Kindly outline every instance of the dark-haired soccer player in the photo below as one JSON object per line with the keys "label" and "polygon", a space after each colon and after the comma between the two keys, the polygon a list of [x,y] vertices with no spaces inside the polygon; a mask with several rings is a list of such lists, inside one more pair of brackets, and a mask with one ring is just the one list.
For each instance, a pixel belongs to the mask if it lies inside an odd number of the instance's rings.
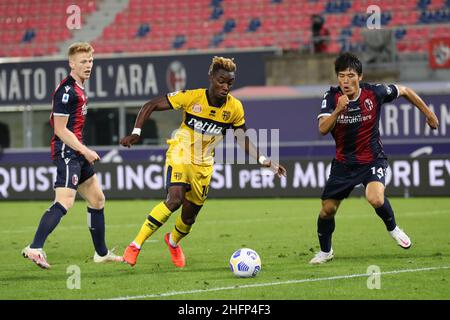
{"label": "dark-haired soccer player", "polygon": [[364,184],[366,198],[386,225],[387,230],[398,245],[405,249],[409,249],[412,243],[410,239],[397,225],[394,217],[394,213],[389,201],[385,196],[385,171],[387,167],[387,159],[380,140],[379,121],[382,104],[392,101],[400,96],[404,97],[424,114],[430,127],[435,130],[439,124],[436,115],[430,110],[422,99],[411,89],[400,85],[369,84],[360,82],[362,78],[362,65],[358,58],[350,53],[343,53],[335,60],[335,70],[339,86],[330,88],[324,95],[319,116],[319,131],[323,135],[331,132],[336,144],[336,153],[332,163],[330,175],[322,194],[322,206],[317,223],[318,236],[321,249],[309,263],[318,264],[326,262],[333,258],[332,239],[332,234],[335,228],[335,221],[334,217],[342,200],[348,196],[356,185]]}
{"label": "dark-haired soccer player", "polygon": [[93,64],[93,49],[90,44],[82,42],[73,44],[69,47],[68,54],[71,71],[69,76],[62,81],[53,94],[53,108],[50,118],[51,124],[54,129],[54,133],[51,143],[51,150],[53,162],[57,168],[57,177],[54,185],[55,193],[54,203],[49,207],[42,217],[32,243],[22,250],[22,255],[34,262],[42,268],[46,269],[50,268],[43,247],[48,236],[55,228],[61,219],[74,204],[77,191],[87,201],[87,209],[88,225],[94,245],[95,251],[93,260],[97,263],[113,261],[120,262],[122,257],[116,255],[107,249],[105,238],[104,207],[105,199],[92,163],[100,159],[97,153],[83,144],[83,128],[87,111],[88,99],[84,89],[83,84],[90,76]]}
{"label": "dark-haired soccer player", "polygon": [[263,166],[270,168],[280,177],[286,173],[285,168],[260,154],[244,133],[246,129],[242,103],[230,94],[235,78],[236,65],[232,59],[220,57],[214,57],[208,71],[210,84],[208,89],[184,90],[171,93],[151,100],[143,105],[137,117],[132,134],[121,139],[120,144],[129,147],[139,141],[142,126],[154,111],[176,110],[183,109],[183,121],[176,133],[168,142],[169,148],[166,154],[166,180],[167,198],[153,208],[133,242],[128,246],[123,255],[124,261],[132,266],[136,264],[137,257],[146,239],[165,223],[173,212],[182,206],[182,212],[177,218],[172,232],[166,234],[164,238],[171,254],[172,261],[176,267],[185,267],[185,257],[179,244],[180,240],[189,234],[198,214],[206,199],[213,171],[214,155],[214,147],[221,141],[226,129],[235,129],[235,133],[241,146]]}

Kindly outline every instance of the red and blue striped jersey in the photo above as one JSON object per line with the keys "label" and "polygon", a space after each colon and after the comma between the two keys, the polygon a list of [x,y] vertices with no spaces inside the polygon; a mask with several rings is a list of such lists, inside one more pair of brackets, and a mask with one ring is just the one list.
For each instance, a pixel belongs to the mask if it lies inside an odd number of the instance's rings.
{"label": "red and blue striped jersey", "polygon": [[[88,99],[83,87],[77,83],[73,77],[70,75],[62,81],[53,94],[53,109],[50,116],[50,123],[53,129],[54,127],[54,116],[61,116],[68,117],[67,129],[73,132],[79,141],[83,144],[83,129],[87,112],[87,107]],[[75,156],[77,156],[77,152],[65,144],[58,136],[54,134],[51,141],[51,148],[52,160],[57,157],[68,158]]]}
{"label": "red and blue striped jersey", "polygon": [[[335,158],[337,161],[351,165],[356,164],[365,164],[370,163],[379,158],[386,158],[380,138],[379,125],[382,104],[390,102],[397,98],[399,94],[398,88],[394,85],[387,85],[381,84],[373,85],[365,83],[360,83],[360,91],[357,97],[349,102],[348,108],[339,115],[335,125],[331,132],[336,144],[336,153]],[[336,109],[338,98],[344,94],[339,87],[332,87],[324,95],[320,112],[318,118],[326,115],[330,115]]]}

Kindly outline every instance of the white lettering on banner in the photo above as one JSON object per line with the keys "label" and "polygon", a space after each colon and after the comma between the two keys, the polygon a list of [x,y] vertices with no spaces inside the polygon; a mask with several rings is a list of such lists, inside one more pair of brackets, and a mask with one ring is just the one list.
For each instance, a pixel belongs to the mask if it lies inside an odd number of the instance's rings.
{"label": "white lettering on banner", "polygon": [[15,167],[6,169],[0,166],[0,198],[9,198],[9,192],[20,192],[33,191],[46,192],[53,186],[53,182],[56,178],[56,167],[47,167],[43,166],[37,167],[29,167],[24,166],[15,168]]}
{"label": "white lettering on banner", "polygon": [[162,165],[156,164],[146,165],[148,166],[139,165],[134,168],[128,165],[124,166],[118,165],[116,170],[117,176],[117,182],[116,180],[118,190],[134,190],[136,186],[138,189],[142,190],[146,188],[153,190],[158,190],[164,188],[164,170]]}
{"label": "white lettering on banner", "polygon": [[[68,71],[65,69],[67,68],[57,67],[59,68],[55,68],[55,73],[54,71],[55,77],[55,83],[54,88],[57,88],[63,79],[65,79],[68,75]],[[92,96],[88,94],[88,96],[89,96],[91,97]]]}
{"label": "white lettering on banner", "polygon": [[309,161],[306,171],[303,171],[302,167],[300,163],[295,164],[293,180],[293,186],[294,188],[303,187],[307,187],[309,186],[314,188],[317,187],[317,181],[315,172],[314,167],[314,163],[310,162]]}
{"label": "white lettering on banner", "polygon": [[131,95],[142,95],[143,93],[143,89],[142,76],[143,72],[141,66],[137,64],[130,64],[129,66],[130,80],[130,89]]}
{"label": "white lettering on banner", "polygon": [[21,166],[20,171],[20,178],[19,176],[16,168],[12,168],[11,171],[11,185],[15,191],[20,192],[24,191],[27,186],[27,168]]}
{"label": "white lettering on banner", "polygon": [[123,65],[119,64],[117,70],[117,75],[115,91],[115,95],[118,96],[128,96],[129,94],[128,86],[127,81],[125,70]]}
{"label": "white lettering on banner", "polygon": [[215,164],[214,166],[214,170],[210,184],[211,188],[216,189],[221,189],[225,188],[227,189],[231,189],[233,185],[232,173],[232,169],[231,165],[227,164],[225,165],[219,164]]}
{"label": "white lettering on banner", "polygon": [[385,183],[386,187],[392,183],[394,187],[408,187],[412,186],[419,187],[420,185],[420,168],[419,161],[415,160],[411,162],[405,160],[394,160],[391,164],[386,170]]}
{"label": "white lettering on banner", "polygon": [[[95,73],[96,89],[96,95],[94,96],[100,97],[104,97],[108,96],[108,94],[107,92],[103,90],[102,83],[102,70],[101,66],[97,66],[95,69]],[[88,80],[87,84],[89,82]]]}
{"label": "white lettering on banner", "polygon": [[[11,100],[9,101],[36,98],[34,99],[41,100],[47,96],[46,77],[46,71],[42,68],[38,68],[34,70],[27,68],[19,70],[13,68],[9,74],[9,76],[5,69],[0,72],[0,100],[4,101]],[[23,83],[23,87],[21,87],[21,83]],[[31,92],[31,88],[33,88],[33,92]]]}
{"label": "white lettering on banner", "polygon": [[399,107],[399,108],[403,113],[403,134],[407,136],[409,135],[409,111],[411,110],[412,106],[409,104],[401,104]]}
{"label": "white lettering on banner", "polygon": [[102,173],[100,172],[98,172],[96,173],[102,190],[110,190],[112,186],[111,180],[111,174],[110,172],[106,172]]}
{"label": "white lettering on banner", "polygon": [[[152,94],[154,95],[158,94],[157,81],[155,71],[153,64],[148,63],[146,68],[145,79],[143,78],[144,76],[143,71],[141,66],[137,64],[132,64],[128,66],[129,76],[129,83],[127,77],[124,65],[120,64],[117,69],[117,74],[115,90],[115,95],[118,96],[141,95],[142,93],[146,95]],[[144,83],[145,87],[142,87]]]}
{"label": "white lettering on banner", "polygon": [[[294,188],[305,187],[310,187],[314,188],[318,187],[321,188],[325,186],[326,182],[331,170],[331,163],[325,166],[325,164],[322,160],[317,162],[309,162],[307,166],[306,171],[304,171],[300,163],[296,163],[294,169],[293,180],[292,185]],[[317,166],[317,170],[315,169],[315,165]]]}
{"label": "white lettering on banner", "polygon": [[[439,112],[437,115],[440,124],[438,130],[433,130],[427,125],[425,117],[420,111],[420,110],[414,107],[410,104],[401,104],[398,108],[393,104],[386,104],[384,107],[385,111],[382,115],[379,125],[379,129],[381,136],[386,137],[407,136],[439,136],[446,137],[450,124],[450,109],[446,104],[442,103],[438,108]],[[434,111],[434,106],[430,104],[427,106]],[[414,110],[413,113],[409,111]],[[403,125],[400,127],[400,123]]]}
{"label": "white lettering on banner", "polygon": [[146,76],[145,83],[145,87],[144,91],[145,95],[153,94],[154,95],[158,94],[157,80],[153,64],[149,63],[147,66]]}
{"label": "white lettering on banner", "polygon": [[35,70],[34,75],[34,83],[33,87],[34,91],[34,95],[37,100],[41,100],[45,98],[47,93],[46,82],[46,73],[44,69],[40,68],[39,68]]}
{"label": "white lettering on banner", "polygon": [[239,171],[239,185],[241,189],[245,189],[249,184],[252,189],[274,188],[275,186],[273,182],[274,178],[274,174],[269,171],[269,175],[267,170],[262,169],[246,170],[244,169]]}
{"label": "white lettering on banner", "polygon": [[17,99],[19,100],[23,98],[22,97],[20,89],[20,83],[18,77],[18,73],[16,69],[13,69],[11,73],[10,83],[9,90],[8,100],[12,100]]}
{"label": "white lettering on banner", "polygon": [[138,165],[134,171],[133,167],[127,165],[126,167],[125,165],[125,181],[126,189],[129,190],[133,190],[135,185],[140,190],[144,189],[144,183],[142,178],[143,176],[143,167],[142,165]]}
{"label": "white lettering on banner", "polygon": [[393,164],[393,170],[396,174],[394,176],[394,185],[397,186],[403,185],[408,187],[411,186],[411,182],[409,178],[411,171],[410,163],[408,161],[404,160],[398,160],[400,161],[395,161]]}
{"label": "white lettering on banner", "polygon": [[24,81],[23,83],[24,99],[30,99],[30,91],[31,93],[30,86],[30,77],[32,73],[32,69],[26,68],[27,69],[22,69],[20,72],[22,73]]}
{"label": "white lettering on banner", "polygon": [[390,135],[396,136],[399,134],[398,123],[398,111],[397,106],[396,106],[392,104],[387,104],[384,106],[385,112],[385,135],[388,136],[392,136]]}
{"label": "white lettering on banner", "polygon": [[119,190],[123,190],[124,188],[124,172],[123,167],[122,165],[118,165],[116,169],[117,177],[117,189]]}
{"label": "white lettering on banner", "polygon": [[162,166],[160,165],[149,165],[146,169],[144,173],[144,180],[147,187],[153,190],[157,190],[163,188],[164,186],[164,177],[162,176],[163,170]]}
{"label": "white lettering on banner", "polygon": [[437,160],[430,160],[428,164],[429,166],[429,183],[431,187],[441,187],[445,186],[445,180],[443,176],[444,176],[445,170],[448,175],[450,175],[450,160],[446,160],[441,159]]}

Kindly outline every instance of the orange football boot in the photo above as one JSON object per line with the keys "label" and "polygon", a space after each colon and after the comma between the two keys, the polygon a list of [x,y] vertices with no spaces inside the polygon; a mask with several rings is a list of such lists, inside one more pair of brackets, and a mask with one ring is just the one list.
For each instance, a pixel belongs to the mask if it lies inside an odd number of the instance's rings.
{"label": "orange football boot", "polygon": [[165,241],[169,249],[171,256],[172,261],[175,266],[181,268],[185,267],[185,257],[182,250],[180,245],[176,246],[178,247],[173,247],[170,243],[169,241],[170,233],[167,233],[164,238]]}
{"label": "orange football boot", "polygon": [[124,262],[130,264],[128,265],[134,266],[136,263],[137,258],[140,252],[140,249],[135,246],[132,242],[126,249],[123,255],[123,260]]}

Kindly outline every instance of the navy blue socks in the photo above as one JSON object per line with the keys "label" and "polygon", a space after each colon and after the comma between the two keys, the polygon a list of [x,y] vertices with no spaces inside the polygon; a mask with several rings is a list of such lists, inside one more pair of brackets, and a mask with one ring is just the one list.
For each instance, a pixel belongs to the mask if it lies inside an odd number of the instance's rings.
{"label": "navy blue socks", "polygon": [[29,248],[43,248],[45,242],[48,236],[55,228],[59,223],[62,217],[66,214],[67,210],[58,202],[56,202],[45,212],[41,219],[33,241]]}
{"label": "navy blue socks", "polygon": [[87,220],[89,229],[91,234],[95,249],[98,255],[105,256],[108,252],[105,241],[105,228],[104,209],[94,209],[87,207]]}
{"label": "navy blue socks", "polygon": [[384,200],[384,204],[380,207],[378,208],[374,208],[378,216],[382,219],[385,224],[388,231],[391,231],[395,229],[396,225],[396,223],[393,210],[388,199],[385,196]]}
{"label": "navy blue socks", "polygon": [[335,228],[335,220],[334,216],[331,218],[327,219],[323,219],[319,216],[317,223],[317,229],[319,241],[320,243],[321,251],[326,252],[330,252],[332,245],[332,233],[334,232]]}

